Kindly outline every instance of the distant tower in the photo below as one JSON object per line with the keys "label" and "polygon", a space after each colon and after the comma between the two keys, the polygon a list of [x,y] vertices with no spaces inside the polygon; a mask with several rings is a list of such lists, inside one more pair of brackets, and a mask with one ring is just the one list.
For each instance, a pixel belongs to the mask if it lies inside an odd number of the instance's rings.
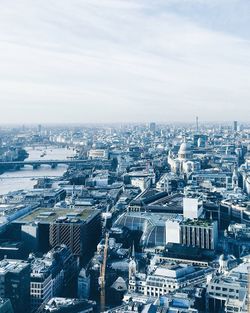
{"label": "distant tower", "polygon": [[133,244],[131,256],[129,264],[129,290],[133,292],[135,292],[137,288],[136,286],[136,282],[137,264],[135,259],[135,255],[134,244]]}
{"label": "distant tower", "polygon": [[197,134],[199,131],[199,127],[198,116],[196,116],[196,130]]}
{"label": "distant tower", "polygon": [[151,122],[149,126],[150,131],[154,133],[156,129],[156,123],[155,122]]}
{"label": "distant tower", "polygon": [[233,129],[236,133],[238,127],[237,123],[238,125],[237,121],[234,121],[233,124]]}

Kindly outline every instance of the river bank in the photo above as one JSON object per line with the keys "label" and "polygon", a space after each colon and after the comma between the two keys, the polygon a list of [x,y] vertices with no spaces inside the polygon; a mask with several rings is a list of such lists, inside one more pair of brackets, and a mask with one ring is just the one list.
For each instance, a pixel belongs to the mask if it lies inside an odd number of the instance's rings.
{"label": "river bank", "polygon": [[[18,170],[14,170],[6,172],[0,175],[0,194],[4,194],[12,191],[24,189],[32,189],[37,182],[38,178],[48,177],[55,178],[59,178],[67,171],[68,165],[61,164],[55,168],[51,168],[51,166],[43,165],[39,168],[35,169],[31,166],[26,165]],[[29,155],[26,160],[62,160],[71,157],[75,156],[75,150],[67,148],[43,147],[35,147],[37,148],[29,147],[25,148]],[[44,156],[40,155],[44,154]]]}

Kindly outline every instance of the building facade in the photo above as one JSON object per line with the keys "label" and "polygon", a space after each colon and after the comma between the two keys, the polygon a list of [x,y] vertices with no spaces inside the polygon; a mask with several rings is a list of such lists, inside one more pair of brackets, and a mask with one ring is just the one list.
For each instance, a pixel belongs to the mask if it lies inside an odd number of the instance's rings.
{"label": "building facade", "polygon": [[30,263],[21,260],[11,259],[5,259],[0,262],[0,297],[9,298],[13,307],[14,313],[25,313],[29,312],[30,308]]}
{"label": "building facade", "polygon": [[198,247],[204,249],[212,250],[216,249],[218,242],[218,225],[217,221],[211,221],[199,219],[200,220],[191,220],[189,219],[184,221],[180,225],[180,235],[181,243],[185,245],[190,246]]}

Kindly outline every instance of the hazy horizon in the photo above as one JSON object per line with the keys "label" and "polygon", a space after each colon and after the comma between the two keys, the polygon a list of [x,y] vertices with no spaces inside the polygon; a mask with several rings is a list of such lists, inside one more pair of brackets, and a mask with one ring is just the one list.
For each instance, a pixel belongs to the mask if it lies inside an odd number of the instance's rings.
{"label": "hazy horizon", "polygon": [[1,108],[0,123],[9,124],[50,123],[70,124],[147,123],[151,121],[159,123],[194,123],[197,114],[201,122],[231,121],[235,120],[248,122],[250,114],[250,2],[246,0],[130,0],[56,0],[52,2],[47,0],[19,0],[7,1],[0,2],[0,74],[0,98]]}

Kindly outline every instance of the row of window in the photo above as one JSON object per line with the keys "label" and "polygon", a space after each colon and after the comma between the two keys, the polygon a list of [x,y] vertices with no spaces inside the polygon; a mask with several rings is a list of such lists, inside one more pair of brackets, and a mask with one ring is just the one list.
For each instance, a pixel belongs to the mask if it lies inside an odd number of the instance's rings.
{"label": "row of window", "polygon": [[230,292],[239,293],[239,290],[230,288],[229,289],[225,287],[217,286],[216,285],[214,289],[214,286],[211,286],[211,289],[214,290],[215,289],[216,290],[220,290]]}

